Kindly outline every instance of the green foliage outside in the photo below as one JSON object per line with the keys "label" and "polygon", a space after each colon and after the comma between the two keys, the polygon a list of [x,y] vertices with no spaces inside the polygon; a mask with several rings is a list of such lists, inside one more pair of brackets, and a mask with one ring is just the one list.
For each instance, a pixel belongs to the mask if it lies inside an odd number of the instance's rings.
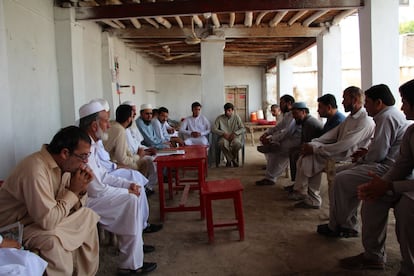
{"label": "green foliage outside", "polygon": [[407,22],[401,23],[399,27],[399,30],[400,34],[414,33],[414,21],[409,21]]}

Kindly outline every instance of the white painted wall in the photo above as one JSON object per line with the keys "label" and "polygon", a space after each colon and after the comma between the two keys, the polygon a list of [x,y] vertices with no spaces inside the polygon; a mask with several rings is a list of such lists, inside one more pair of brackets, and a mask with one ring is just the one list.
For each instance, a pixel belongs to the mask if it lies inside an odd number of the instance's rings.
{"label": "white painted wall", "polygon": [[248,114],[255,111],[259,109],[265,108],[264,103],[262,103],[262,94],[264,90],[263,80],[265,73],[264,69],[255,67],[228,67],[224,67],[224,82],[225,86],[237,86],[244,85],[248,86],[248,93],[249,91],[248,100]]}
{"label": "white painted wall", "polygon": [[[130,87],[120,89],[121,94],[117,95],[115,87],[116,87],[114,82],[112,82],[112,97],[114,109],[121,103],[127,100],[129,100],[137,104],[137,110],[142,103],[150,103],[156,106],[156,94],[151,91],[156,91],[154,66],[141,56],[130,49],[126,47],[124,43],[115,37],[111,37],[110,40],[113,47],[110,51],[110,59],[112,68],[110,69],[114,70],[114,66],[115,58],[117,58],[119,65],[119,83],[122,85],[129,85]],[[135,94],[132,93],[132,88],[133,84],[135,87]]]}
{"label": "white painted wall", "polygon": [[[191,115],[191,103],[198,100],[203,106],[210,98],[202,99],[202,93],[200,68],[197,66],[161,66],[156,68],[155,79],[156,86],[155,89],[158,93],[156,96],[156,106],[166,106],[169,110],[170,119],[178,120],[184,117]],[[249,87],[249,92],[248,105],[249,113],[262,108],[261,93],[262,95],[262,81],[264,70],[252,67],[224,67],[224,86],[240,86],[245,85]],[[224,104],[224,93],[223,98],[218,109],[221,111]],[[219,114],[205,116],[215,118]]]}
{"label": "white painted wall", "polygon": [[0,113],[2,128],[0,150],[1,154],[0,169],[0,178],[4,179],[8,174],[11,168],[26,155],[39,149],[41,144],[49,142],[52,136],[60,127],[60,120],[57,72],[55,49],[55,42],[53,0],[34,0],[28,1],[2,0],[0,7],[0,53],[1,64],[0,71],[1,100],[2,106]]}

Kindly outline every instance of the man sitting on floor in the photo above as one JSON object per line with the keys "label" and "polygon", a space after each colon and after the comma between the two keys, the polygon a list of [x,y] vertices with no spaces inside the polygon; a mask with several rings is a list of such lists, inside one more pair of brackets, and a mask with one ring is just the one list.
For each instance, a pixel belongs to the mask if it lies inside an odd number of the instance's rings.
{"label": "man sitting on floor", "polygon": [[402,138],[409,124],[405,119],[403,114],[393,106],[395,104],[395,100],[388,86],[381,84],[372,87],[365,92],[366,99],[365,106],[369,116],[373,117],[376,124],[373,140],[367,149],[360,149],[352,155],[353,159],[353,164],[337,168],[336,174],[333,187],[330,187],[329,201],[330,203],[330,215],[329,224],[323,224],[318,226],[317,231],[319,234],[332,237],[352,237],[358,235],[358,221],[357,214],[359,203],[357,196],[357,186],[370,180],[369,172],[373,172],[380,176],[387,172],[394,163],[399,151]]}
{"label": "man sitting on floor", "polygon": [[110,175],[106,171],[100,164],[98,154],[97,142],[100,138],[98,134],[98,126],[105,133],[109,126],[109,121],[108,114],[100,104],[96,102],[83,105],[79,110],[80,122],[80,127],[86,131],[92,139],[91,152],[89,159],[89,164],[95,176],[88,188],[88,197],[87,205],[95,211],[101,216],[100,223],[104,229],[118,235],[120,255],[119,274],[128,274],[132,272],[149,272],[157,268],[156,263],[151,263],[143,262],[143,253],[153,251],[155,247],[143,245],[142,236],[143,230],[146,224],[146,219],[144,215],[144,205],[148,204],[144,193],[141,193],[141,187],[146,183],[132,183],[128,180]]}
{"label": "man sitting on floor", "polygon": [[98,215],[89,208],[85,208],[86,192],[88,185],[93,178],[93,174],[86,164],[90,153],[91,141],[87,134],[74,125],[62,129],[56,134],[48,145],[43,145],[40,151],[32,154],[19,163],[0,188],[0,227],[20,221],[24,225],[23,238],[24,247],[38,250],[41,257],[49,263],[46,270],[47,275],[72,275],[76,270],[79,275],[96,275],[99,263],[99,245],[96,225],[99,219]]}
{"label": "man sitting on floor", "polygon": [[277,143],[267,144],[260,147],[259,151],[267,154],[267,162],[265,178],[256,182],[256,185],[262,186],[265,185],[274,185],[277,179],[285,170],[289,161],[289,152],[303,143],[308,142],[312,139],[320,136],[322,129],[322,124],[315,118],[309,114],[309,110],[304,102],[297,102],[292,105],[291,111],[293,115],[294,121],[285,132],[282,138]]}
{"label": "man sitting on floor", "polygon": [[375,125],[372,119],[368,115],[363,107],[364,99],[364,92],[359,88],[352,86],[345,89],[343,93],[343,104],[346,112],[351,112],[344,122],[335,128],[318,138],[314,139],[309,143],[303,145],[302,150],[302,154],[297,163],[297,170],[293,193],[298,193],[295,195],[289,195],[290,198],[296,200],[304,200],[295,204],[295,208],[319,209],[322,203],[320,195],[321,175],[330,160],[337,161],[346,160],[354,152],[359,148],[367,147],[372,137]]}
{"label": "man sitting on floor", "polygon": [[210,123],[206,117],[201,114],[201,110],[202,106],[199,102],[195,102],[191,104],[192,116],[185,118],[180,127],[180,132],[183,136],[185,145],[209,145],[208,136],[210,134],[211,128]]}

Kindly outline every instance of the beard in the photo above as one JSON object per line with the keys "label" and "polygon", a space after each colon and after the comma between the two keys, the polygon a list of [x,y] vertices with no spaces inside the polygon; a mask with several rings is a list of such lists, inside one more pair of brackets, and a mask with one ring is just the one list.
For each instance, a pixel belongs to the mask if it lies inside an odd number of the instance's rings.
{"label": "beard", "polygon": [[96,133],[95,134],[97,138],[102,140],[103,141],[109,140],[108,139],[109,137],[107,132],[104,132],[100,127],[99,125],[98,128],[98,129]]}
{"label": "beard", "polygon": [[128,124],[127,128],[131,127],[132,123],[132,121]]}

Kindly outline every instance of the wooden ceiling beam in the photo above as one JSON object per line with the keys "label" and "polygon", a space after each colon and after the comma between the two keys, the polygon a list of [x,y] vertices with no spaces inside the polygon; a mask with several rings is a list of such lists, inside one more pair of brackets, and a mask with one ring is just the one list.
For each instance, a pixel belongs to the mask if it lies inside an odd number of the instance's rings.
{"label": "wooden ceiling beam", "polygon": [[[257,38],[261,37],[266,38],[275,38],[280,37],[280,38],[303,37],[315,37],[325,30],[325,27],[304,27],[297,23],[293,24],[295,25],[289,26],[286,24],[279,24],[276,28],[268,27],[262,27],[252,26],[251,28],[239,27],[232,27],[234,28],[224,27],[219,29],[224,32],[224,38],[243,38],[247,37],[252,38]],[[162,38],[167,39],[169,38],[174,39],[185,38],[191,34],[191,30],[187,28],[179,29],[181,28],[174,27],[167,29],[162,28],[156,29],[146,26],[142,26],[140,30],[134,29],[123,29],[122,31],[112,30],[108,31],[120,38]],[[195,29],[195,31],[199,37],[207,29]]]}
{"label": "wooden ceiling beam", "polygon": [[276,10],[302,10],[341,9],[356,9],[364,6],[364,0],[311,0],[307,1],[295,0],[246,0],[242,1],[238,0],[212,0],[206,1],[192,0],[186,1],[179,1],[157,2],[153,3],[149,2],[141,3],[117,5],[110,5],[91,7],[76,7],[76,20],[92,20],[115,19],[124,19],[145,17],[185,15],[201,14],[209,12],[216,13]]}

